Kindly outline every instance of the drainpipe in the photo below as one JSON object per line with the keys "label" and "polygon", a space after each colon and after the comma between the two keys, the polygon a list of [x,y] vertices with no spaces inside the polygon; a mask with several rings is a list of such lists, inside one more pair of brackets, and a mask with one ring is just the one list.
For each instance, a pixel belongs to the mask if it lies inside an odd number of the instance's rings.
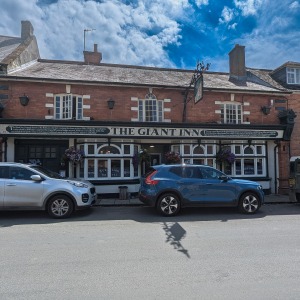
{"label": "drainpipe", "polygon": [[278,148],[278,144],[276,141],[276,146],[274,148],[274,160],[275,172],[274,176],[275,174],[275,194],[277,194],[277,164],[276,153]]}

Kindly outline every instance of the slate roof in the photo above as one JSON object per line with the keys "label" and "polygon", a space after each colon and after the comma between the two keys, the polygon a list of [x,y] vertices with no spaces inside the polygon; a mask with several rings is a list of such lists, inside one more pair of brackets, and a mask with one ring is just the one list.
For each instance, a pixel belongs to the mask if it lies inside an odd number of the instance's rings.
{"label": "slate roof", "polygon": [[[192,78],[194,70],[170,69],[125,65],[107,64],[101,63],[97,65],[88,65],[82,62],[74,62],[40,59],[32,64],[9,73],[5,77],[18,78],[23,78],[27,80],[33,80],[37,81],[42,80],[70,82],[77,82],[97,84],[116,85],[145,86],[157,86],[175,88],[183,88],[188,87]],[[234,91],[272,93],[284,91],[283,87],[278,84],[268,75],[270,71],[266,71],[249,69],[247,79],[245,81],[229,79],[229,73],[209,72],[204,72],[204,85],[205,89]]]}
{"label": "slate roof", "polygon": [[21,44],[22,40],[21,38],[5,36],[0,36],[0,63],[2,63],[9,54],[10,54]]}

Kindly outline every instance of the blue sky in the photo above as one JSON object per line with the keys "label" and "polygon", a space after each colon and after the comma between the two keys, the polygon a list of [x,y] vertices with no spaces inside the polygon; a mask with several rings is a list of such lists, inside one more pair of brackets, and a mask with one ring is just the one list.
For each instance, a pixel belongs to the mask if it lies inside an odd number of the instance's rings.
{"label": "blue sky", "polygon": [[86,50],[93,51],[93,45],[98,43],[98,51],[102,52],[103,63],[138,65],[173,68],[194,69],[198,60],[211,64],[210,71],[229,72],[228,54],[235,44],[244,45],[246,50],[246,65],[253,68],[274,69],[288,61],[300,62],[300,0],[132,0],[0,0],[0,35],[15,36],[20,36],[21,20],[29,20],[33,24],[35,37],[37,37],[41,58],[83,61],[84,29],[96,29],[86,32],[85,38]]}

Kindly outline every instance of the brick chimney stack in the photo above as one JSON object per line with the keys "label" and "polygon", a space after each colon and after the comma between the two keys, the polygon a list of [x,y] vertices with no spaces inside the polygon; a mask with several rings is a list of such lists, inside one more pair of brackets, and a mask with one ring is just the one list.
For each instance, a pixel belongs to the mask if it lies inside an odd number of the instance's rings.
{"label": "brick chimney stack", "polygon": [[101,62],[102,58],[102,53],[97,51],[97,44],[94,44],[94,50],[93,52],[89,51],[83,51],[84,57],[84,62],[88,64],[99,64]]}
{"label": "brick chimney stack", "polygon": [[229,58],[230,78],[236,79],[239,80],[244,80],[246,79],[246,75],[245,56],[245,46],[242,46],[238,44],[236,44],[234,48],[229,52]]}
{"label": "brick chimney stack", "polygon": [[26,40],[29,37],[33,36],[33,32],[34,30],[32,25],[30,21],[21,21],[21,38],[22,40]]}

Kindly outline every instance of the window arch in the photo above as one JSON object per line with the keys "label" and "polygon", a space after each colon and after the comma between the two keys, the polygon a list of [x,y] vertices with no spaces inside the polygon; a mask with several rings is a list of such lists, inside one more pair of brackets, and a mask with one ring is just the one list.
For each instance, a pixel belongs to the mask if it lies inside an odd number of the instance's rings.
{"label": "window arch", "polygon": [[121,149],[118,147],[114,145],[103,145],[98,148],[98,154],[106,154],[104,155],[111,154],[119,154],[121,153]]}

